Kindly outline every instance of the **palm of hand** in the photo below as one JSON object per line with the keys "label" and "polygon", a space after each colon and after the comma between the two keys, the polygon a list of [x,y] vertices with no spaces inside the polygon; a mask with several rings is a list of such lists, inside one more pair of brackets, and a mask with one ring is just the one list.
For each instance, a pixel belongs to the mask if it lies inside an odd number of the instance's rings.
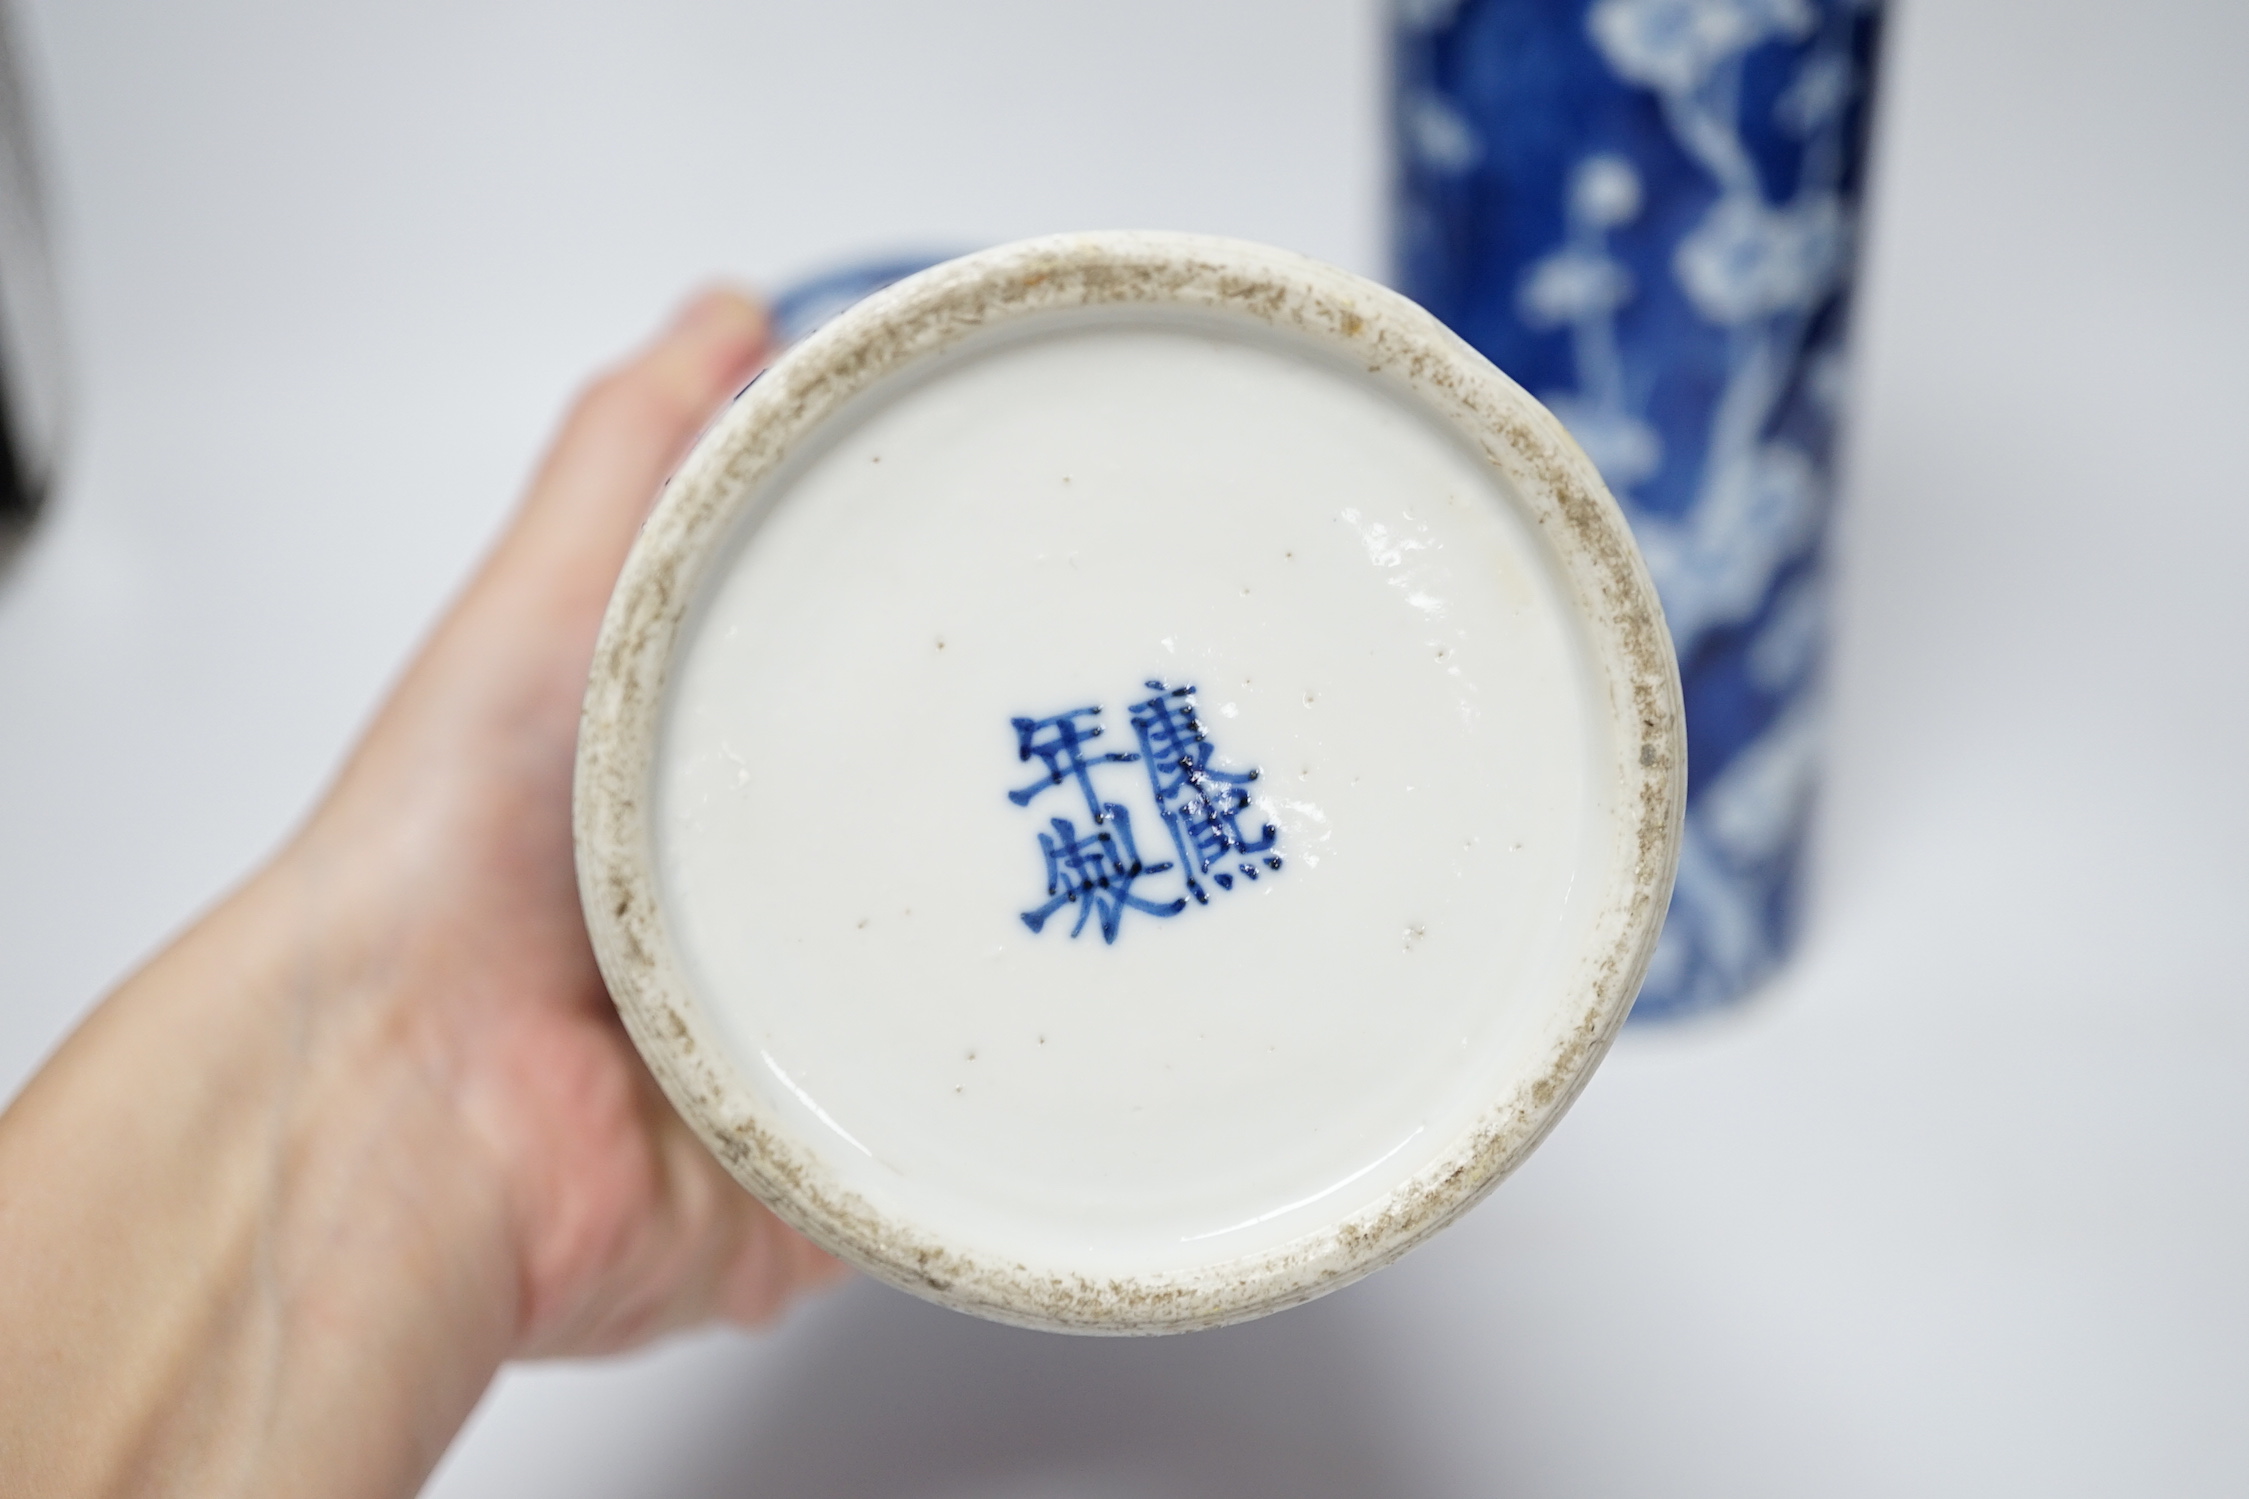
{"label": "palm of hand", "polygon": [[518,1297],[519,1354],[604,1352],[708,1315],[762,1321],[801,1286],[836,1273],[836,1267],[727,1178],[658,1092],[612,1010],[586,938],[571,864],[570,785],[578,705],[603,604],[647,503],[700,424],[745,381],[764,351],[763,322],[746,303],[708,296],[640,360],[597,384],[579,404],[502,545],[409,672],[292,855],[350,883],[363,913],[362,960],[394,1002],[378,1008],[458,1115],[464,1154],[503,1196]]}

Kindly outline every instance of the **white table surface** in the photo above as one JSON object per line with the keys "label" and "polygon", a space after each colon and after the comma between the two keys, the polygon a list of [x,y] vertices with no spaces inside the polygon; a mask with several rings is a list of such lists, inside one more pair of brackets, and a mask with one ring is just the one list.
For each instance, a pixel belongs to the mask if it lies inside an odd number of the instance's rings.
{"label": "white table surface", "polygon": [[[433,1483],[442,1499],[494,1496],[1655,1496],[2239,1494],[2249,1491],[2249,779],[2249,583],[2249,7],[2238,0],[1920,0],[1896,16],[1866,297],[1816,921],[1800,963],[1761,1002],[1725,1020],[1628,1038],[1541,1154],[1477,1213],[1399,1265],[1323,1302],[1244,1328],[1153,1343],[1084,1342],[998,1329],[860,1284],[762,1337],[702,1334],[624,1361],[509,1372]],[[1138,0],[1138,4],[468,0],[445,3],[39,0],[23,18],[43,79],[78,365],[76,446],[62,503],[0,588],[0,1086],[12,1089],[105,987],[260,856],[308,803],[423,626],[491,535],[563,398],[702,276],[773,280],[854,252],[1101,225],[1181,227],[1258,237],[1380,272],[1379,58],[1371,0]]]}

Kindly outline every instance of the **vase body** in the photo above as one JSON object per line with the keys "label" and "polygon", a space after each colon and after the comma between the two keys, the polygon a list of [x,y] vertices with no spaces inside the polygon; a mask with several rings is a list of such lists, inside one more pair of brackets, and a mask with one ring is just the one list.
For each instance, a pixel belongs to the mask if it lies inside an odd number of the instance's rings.
{"label": "vase body", "polygon": [[1807,830],[1819,764],[1826,533],[1846,389],[1845,345],[1881,14],[1873,0],[1399,0],[1394,13],[1396,252],[1400,285],[1554,410],[1593,459],[1631,522],[1665,605],[1685,684],[1691,785],[1678,883],[1659,952],[1634,1016],[1673,1017],[1722,1005],[1751,992],[1787,955],[1800,921]]}

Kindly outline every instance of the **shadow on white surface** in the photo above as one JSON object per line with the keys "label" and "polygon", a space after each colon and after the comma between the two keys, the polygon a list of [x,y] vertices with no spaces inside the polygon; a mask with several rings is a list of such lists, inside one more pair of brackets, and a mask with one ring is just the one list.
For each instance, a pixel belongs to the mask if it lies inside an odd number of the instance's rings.
{"label": "shadow on white surface", "polygon": [[818,1339],[806,1340],[779,1389],[741,1390],[742,1420],[700,1422],[636,1477],[639,1492],[720,1499],[952,1499],[956,1496],[1182,1499],[1274,1492],[1312,1499],[1415,1494],[1411,1475],[1398,1471],[1396,1441],[1383,1427],[1382,1372],[1369,1356],[1350,1302],[1332,1300],[1245,1326],[1188,1337],[1121,1340],[1068,1337],[1003,1328],[864,1283],[848,1289],[820,1315]]}

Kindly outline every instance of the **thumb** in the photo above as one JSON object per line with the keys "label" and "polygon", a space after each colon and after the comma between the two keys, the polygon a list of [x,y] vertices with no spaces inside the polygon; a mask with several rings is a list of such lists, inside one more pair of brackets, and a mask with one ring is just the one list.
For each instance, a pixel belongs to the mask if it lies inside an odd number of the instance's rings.
{"label": "thumb", "polygon": [[769,352],[769,324],[761,306],[737,292],[717,287],[696,297],[644,351],[587,387],[556,438],[513,525],[493,559],[495,572],[528,566],[549,589],[566,579],[599,610],[649,507],[697,434],[762,365]]}

